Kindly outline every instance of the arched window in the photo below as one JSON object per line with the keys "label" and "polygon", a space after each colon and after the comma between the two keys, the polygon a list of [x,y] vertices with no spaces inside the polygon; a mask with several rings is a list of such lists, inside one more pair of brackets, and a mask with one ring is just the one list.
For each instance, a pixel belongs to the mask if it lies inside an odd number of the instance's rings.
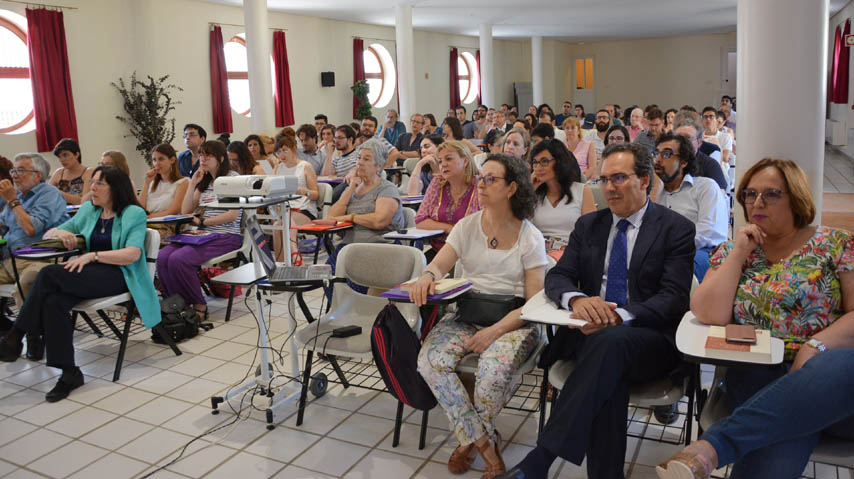
{"label": "arched window", "polygon": [[466,104],[474,101],[478,94],[479,86],[477,64],[475,57],[470,52],[463,52],[458,57],[458,77],[461,102]]}
{"label": "arched window", "polygon": [[33,108],[32,88],[29,71],[29,55],[27,46],[26,27],[26,21],[24,17],[7,11],[0,11],[0,133],[8,133],[15,134],[28,132],[34,130],[35,126]]}
{"label": "arched window", "polygon": [[[229,39],[224,46],[224,53],[227,73],[229,97],[231,108],[240,114],[247,117],[251,117],[250,102],[247,49],[246,46],[245,33],[241,33]],[[275,69],[273,66],[273,60],[271,55],[271,83],[275,86]]]}
{"label": "arched window", "polygon": [[377,44],[371,44],[368,48],[363,51],[363,61],[366,81],[369,86],[368,99],[373,107],[381,108],[386,106],[390,101],[394,93],[396,86],[396,73],[394,64],[391,56],[387,49],[381,45]]}

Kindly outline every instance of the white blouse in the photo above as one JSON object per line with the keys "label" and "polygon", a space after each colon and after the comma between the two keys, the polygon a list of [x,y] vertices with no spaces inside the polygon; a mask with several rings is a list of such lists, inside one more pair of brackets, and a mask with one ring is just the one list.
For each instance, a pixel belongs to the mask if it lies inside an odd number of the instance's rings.
{"label": "white blouse", "polygon": [[149,187],[149,191],[147,197],[146,209],[151,213],[163,211],[169,208],[174,200],[178,185],[190,180],[186,177],[182,177],[172,183],[162,180],[157,184],[157,189],[153,189],[153,182]]}

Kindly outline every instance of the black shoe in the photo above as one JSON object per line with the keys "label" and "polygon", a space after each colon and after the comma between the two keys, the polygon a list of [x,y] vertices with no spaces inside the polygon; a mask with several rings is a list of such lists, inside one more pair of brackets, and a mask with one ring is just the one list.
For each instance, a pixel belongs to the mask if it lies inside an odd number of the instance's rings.
{"label": "black shoe", "polygon": [[12,346],[7,342],[5,337],[0,338],[0,361],[7,362],[15,362],[20,356],[23,349],[23,343],[18,343],[17,346]]}
{"label": "black shoe", "polygon": [[1,312],[0,313],[0,332],[5,332],[11,329],[14,323],[6,317],[6,315]]}
{"label": "black shoe", "polygon": [[671,424],[676,421],[678,417],[678,413],[677,404],[676,403],[666,406],[653,406],[653,413],[656,420],[662,424],[667,425]]}
{"label": "black shoe", "polygon": [[27,359],[34,361],[40,361],[43,359],[45,350],[45,345],[43,337],[39,335],[27,335],[26,339],[27,347],[26,355]]}
{"label": "black shoe", "polygon": [[84,378],[80,368],[75,368],[73,372],[64,372],[61,376],[55,387],[47,393],[45,397],[47,402],[53,403],[61,400],[67,398],[71,391],[83,385],[84,383]]}
{"label": "black shoe", "polygon": [[496,477],[495,479],[526,479],[527,475],[526,477],[525,473],[517,466],[510,469],[506,472]]}

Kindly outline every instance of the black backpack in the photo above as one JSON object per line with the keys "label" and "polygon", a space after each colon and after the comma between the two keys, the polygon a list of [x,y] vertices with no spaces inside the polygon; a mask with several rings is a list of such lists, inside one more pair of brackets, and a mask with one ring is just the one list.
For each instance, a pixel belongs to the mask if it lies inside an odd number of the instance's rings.
{"label": "black backpack", "polygon": [[[178,294],[174,294],[169,297],[162,300],[160,304],[163,327],[175,343],[197,336],[200,328],[207,330],[213,329],[213,324],[202,324],[201,319],[197,312],[192,308],[186,305],[185,300]],[[152,331],[152,341],[158,344],[166,344],[165,340],[160,335],[157,331]]]}
{"label": "black backpack", "polygon": [[421,345],[419,339],[394,304],[389,303],[378,315],[372,328],[371,337],[372,350],[375,363],[389,392],[400,401],[416,409],[424,411],[434,408],[437,402],[432,392],[417,370],[417,359]]}

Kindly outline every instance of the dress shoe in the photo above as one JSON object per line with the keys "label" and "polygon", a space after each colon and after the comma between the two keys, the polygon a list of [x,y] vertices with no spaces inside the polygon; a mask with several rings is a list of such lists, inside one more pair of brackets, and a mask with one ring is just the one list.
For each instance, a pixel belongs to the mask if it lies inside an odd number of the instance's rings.
{"label": "dress shoe", "polygon": [[653,406],[653,413],[656,420],[662,424],[667,425],[671,424],[677,420],[679,414],[678,413],[677,404],[675,403],[668,406]]}
{"label": "dress shoe", "polygon": [[80,368],[76,368],[71,372],[63,372],[55,387],[47,393],[45,397],[47,402],[57,402],[68,397],[71,391],[83,385],[84,383],[84,378]]}
{"label": "dress shoe", "polygon": [[23,349],[23,344],[21,341],[14,346],[9,344],[5,337],[0,339],[0,361],[7,362],[15,362],[20,356]]}
{"label": "dress shoe", "polygon": [[522,469],[517,466],[515,466],[503,474],[496,477],[496,479],[526,479],[526,476]]}
{"label": "dress shoe", "polygon": [[14,323],[6,317],[6,315],[2,313],[0,313],[0,332],[5,332],[11,329]]}
{"label": "dress shoe", "polygon": [[27,347],[26,355],[27,359],[34,361],[40,361],[43,359],[45,350],[45,345],[43,337],[39,335],[27,335],[26,339]]}

